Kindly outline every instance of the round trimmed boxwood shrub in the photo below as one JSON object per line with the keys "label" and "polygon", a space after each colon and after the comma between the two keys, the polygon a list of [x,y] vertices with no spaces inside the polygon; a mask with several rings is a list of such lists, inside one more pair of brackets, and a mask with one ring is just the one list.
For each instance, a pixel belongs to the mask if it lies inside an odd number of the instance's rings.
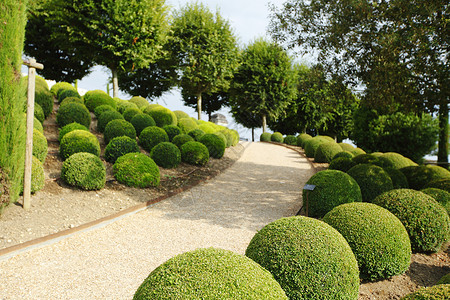
{"label": "round trimmed boxwood shrub", "polygon": [[190,116],[185,112],[180,110],[177,110],[173,111],[177,117],[178,122],[179,120],[185,118],[189,118],[190,120]]}
{"label": "round trimmed boxwood shrub", "polygon": [[61,142],[62,138],[68,133],[75,130],[80,130],[89,131],[87,127],[78,123],[74,122],[66,125],[62,128],[61,128],[59,132],[58,141]]}
{"label": "round trimmed boxwood shrub", "polygon": [[115,110],[112,106],[108,105],[98,105],[94,110],[94,115],[96,116],[97,120],[103,112],[110,111],[115,111]]}
{"label": "round trimmed boxwood shrub", "polygon": [[357,299],[359,288],[359,273],[356,259],[349,245],[340,233],[324,222],[311,218],[300,216],[278,219],[267,225],[255,234],[246,250],[246,255],[271,273],[281,286],[289,299]]}
{"label": "round trimmed boxwood shrub", "polygon": [[176,126],[178,121],[176,115],[170,110],[164,107],[160,106],[157,106],[150,109],[143,111],[146,113],[150,115],[154,120],[156,124],[156,126],[161,127],[161,128],[167,125],[174,125]]}
{"label": "round trimmed boxwood shrub", "polygon": [[54,100],[53,96],[48,90],[44,89],[37,88],[35,91],[35,103],[39,104],[42,108],[46,119],[53,111]]}
{"label": "round trimmed boxwood shrub", "polygon": [[407,158],[402,155],[398,153],[392,152],[387,152],[380,156],[379,159],[387,165],[397,169],[399,169],[410,166],[417,166],[417,163],[413,162],[411,159]]}
{"label": "round trimmed boxwood shrub", "polygon": [[389,175],[392,181],[393,185],[393,189],[408,188],[409,188],[409,185],[406,177],[400,170],[390,167],[386,168],[383,168],[385,172]]}
{"label": "round trimmed boxwood shrub", "polygon": [[279,132],[274,132],[271,136],[271,141],[281,143],[283,143],[284,139],[282,134]]}
{"label": "round trimmed boxwood shrub", "polygon": [[296,146],[297,144],[297,138],[293,135],[287,135],[284,139],[284,143],[289,145]]}
{"label": "round trimmed boxwood shrub", "polygon": [[444,190],[443,190],[436,188],[426,188],[420,191],[432,197],[444,207],[449,215],[450,215],[450,193]]}
{"label": "round trimmed boxwood shrub", "polygon": [[[41,122],[35,117],[34,116],[33,127],[33,128],[37,130],[42,133],[44,132],[43,126]],[[25,113],[25,117],[26,119],[26,115]]]}
{"label": "round trimmed boxwood shrub", "polygon": [[350,152],[348,151],[343,150],[345,151],[341,151],[335,154],[335,156],[331,159],[333,160],[340,157],[343,157],[351,159],[355,156]]}
{"label": "round trimmed boxwood shrub", "polygon": [[446,300],[450,299],[450,284],[440,284],[435,286],[427,287],[423,287],[414,292],[409,294],[402,298],[400,299],[403,300]]}
{"label": "round trimmed boxwood shrub", "polygon": [[347,151],[350,152],[354,150],[355,148],[354,146],[348,143],[343,142],[339,143],[339,144],[343,150],[343,151]]}
{"label": "round trimmed boxwood shrub", "polygon": [[138,137],[144,129],[150,126],[156,126],[156,124],[152,117],[147,114],[141,113],[133,116],[130,122],[134,127]]}
{"label": "round trimmed boxwood shrub", "polygon": [[114,108],[116,108],[116,102],[107,93],[102,90],[91,90],[93,91],[88,91],[84,96],[84,98],[85,104],[88,109],[93,112],[97,106],[104,105],[109,105],[113,107]]}
{"label": "round trimmed boxwood shrub", "polygon": [[149,126],[144,129],[139,136],[139,142],[142,147],[149,152],[151,152],[152,148],[158,144],[162,142],[169,142],[169,138],[167,134],[162,128],[155,126]]}
{"label": "round trimmed boxwood shrub", "polygon": [[216,131],[212,124],[214,124],[209,122],[207,123],[203,123],[199,124],[199,126],[198,128],[204,132],[206,133],[204,134],[211,134],[215,132]]}
{"label": "round trimmed boxwood shrub", "polygon": [[104,157],[106,161],[113,163],[121,156],[130,153],[140,152],[140,150],[136,140],[131,138],[127,136],[119,136],[112,139],[108,144],[105,149]]}
{"label": "round trimmed boxwood shrub", "polygon": [[104,187],[106,180],[106,169],[103,163],[99,157],[91,153],[81,152],[72,155],[65,160],[62,166],[61,173],[61,177],[67,184],[86,190],[98,190]]}
{"label": "round trimmed boxwood shrub", "polygon": [[442,167],[429,165],[422,165],[420,166],[413,166],[405,167],[400,169],[406,177],[408,181],[409,186],[411,189],[420,190],[430,182],[441,179],[450,179],[450,172]]}
{"label": "round trimmed boxwood shrub", "polygon": [[89,112],[87,108],[83,104],[77,103],[68,103],[60,106],[56,116],[56,121],[59,127],[63,127],[68,124],[75,122],[83,125],[88,128],[89,128],[91,121],[91,117]]}
{"label": "round trimmed boxwood shrub", "polygon": [[381,167],[369,164],[360,164],[353,167],[346,172],[355,179],[359,186],[362,194],[362,198],[364,202],[372,202],[373,199],[379,195],[385,192],[393,189],[393,184],[391,179],[389,175]]}
{"label": "round trimmed boxwood shrub", "polygon": [[450,284],[450,273],[447,274],[442,277],[441,278],[436,284],[438,285],[441,284]]}
{"label": "round trimmed boxwood shrub", "polygon": [[71,84],[67,82],[57,82],[57,83],[53,85],[50,89],[50,92],[55,96],[57,96],[59,90],[62,89],[69,89],[76,90],[74,86]]}
{"label": "round trimmed boxwood shrub", "polygon": [[350,169],[356,165],[357,164],[353,162],[352,159],[344,157],[339,157],[334,159],[330,162],[329,167],[328,169],[333,170],[338,170],[344,172],[346,172]]}
{"label": "round trimmed boxwood shrub", "polygon": [[226,140],[226,148],[232,147],[234,140],[233,132],[232,131],[228,129],[225,129],[219,132],[219,133],[223,134]]}
{"label": "round trimmed boxwood shrub", "polygon": [[180,150],[181,148],[181,146],[187,142],[192,141],[194,141],[194,139],[190,136],[186,134],[179,134],[173,138],[172,143],[176,145]]}
{"label": "round trimmed boxwood shrub", "polygon": [[137,105],[135,103],[125,100],[124,100],[117,104],[116,103],[116,108],[122,115],[127,109],[132,108],[139,109]]}
{"label": "round trimmed boxwood shrub", "polygon": [[108,123],[113,120],[124,120],[124,117],[118,111],[112,110],[108,110],[103,113],[98,117],[97,126],[97,131],[103,133]]}
{"label": "round trimmed boxwood shrub", "polygon": [[192,141],[184,143],[181,147],[181,153],[182,161],[192,165],[197,165],[202,166],[206,165],[209,160],[209,152],[207,147],[203,144],[199,142],[193,141]]}
{"label": "round trimmed boxwood shrub", "polygon": [[144,188],[158,186],[160,181],[160,174],[159,169],[155,162],[148,156],[142,153],[128,153],[118,158],[113,166],[114,176],[119,182],[128,186],[135,187]]}
{"label": "round trimmed boxwood shrub", "polygon": [[212,248],[198,249],[178,255],[170,259],[151,272],[138,289],[135,294],[133,299],[137,300],[164,299],[258,299],[262,300],[271,299],[287,299],[286,294],[270,273],[252,260],[244,256],[236,254],[228,250]]}
{"label": "round trimmed boxwood shrub", "polygon": [[151,151],[150,156],[155,162],[159,166],[165,168],[176,168],[181,162],[181,152],[177,146],[169,142],[162,142],[153,147]]}
{"label": "round trimmed boxwood shrub", "polygon": [[228,143],[227,139],[223,133],[221,132],[214,132],[213,134],[217,136],[222,139],[223,143],[224,141],[225,148],[227,148],[227,143]]}
{"label": "round trimmed boxwood shrub", "polygon": [[59,152],[62,159],[65,160],[72,155],[76,153],[83,152],[94,154],[96,156],[100,156],[100,145],[95,135],[94,135],[88,131],[82,130],[74,130],[64,135],[65,136],[61,139]]}
{"label": "round trimmed boxwood shrub", "polygon": [[136,114],[138,114],[142,113],[140,109],[136,107],[137,108],[132,107],[131,108],[127,108],[123,113],[124,119],[129,122]]}
{"label": "round trimmed boxwood shrub", "polygon": [[329,140],[325,139],[321,136],[317,136],[315,137],[305,141],[304,144],[305,155],[309,158],[314,158],[316,150],[318,149],[321,144],[325,143],[330,142]]}
{"label": "round trimmed boxwood shrub", "polygon": [[260,136],[260,141],[262,142],[266,142],[271,141],[271,138],[272,134],[268,132],[263,132]]}
{"label": "round trimmed boxwood shrub", "polygon": [[441,247],[448,239],[450,234],[449,223],[449,216],[444,208],[435,200],[431,197],[419,191],[408,189],[398,189],[384,193],[373,200],[373,203],[388,209],[392,213],[397,216],[405,227],[409,235],[413,252],[430,252],[438,251]]}
{"label": "round trimmed boxwood shrub", "polygon": [[375,156],[371,154],[360,154],[355,156],[351,159],[357,164],[373,164],[378,165],[378,158]]}
{"label": "round trimmed boxwood shrub", "polygon": [[132,124],[131,123],[121,119],[117,119],[109,122],[106,126],[104,132],[104,140],[105,144],[108,144],[113,138],[121,136],[127,136],[135,140],[136,138],[136,131]]}
{"label": "round trimmed boxwood shrub", "polygon": [[32,156],[32,161],[31,182],[31,193],[34,193],[40,190],[44,187],[45,180],[43,164],[39,159],[34,156]]}
{"label": "round trimmed boxwood shrub", "polygon": [[186,134],[193,130],[198,129],[198,125],[195,121],[190,118],[181,118],[183,119],[178,119],[178,126],[181,130],[181,132]]}
{"label": "round trimmed boxwood shrub", "polygon": [[356,257],[358,263],[360,274],[360,278],[364,280],[374,281],[389,278],[395,275],[403,274],[409,268],[411,257],[411,243],[407,232],[405,228],[398,218],[386,209],[370,203],[348,203],[336,207],[324,216],[323,221],[327,223],[340,232],[347,241]]}
{"label": "round trimmed boxwood shrub", "polygon": [[134,96],[128,101],[135,104],[136,104],[139,109],[140,109],[148,105],[149,103],[146,99],[140,96]]}
{"label": "round trimmed boxwood shrub", "polygon": [[436,188],[444,190],[448,192],[450,192],[450,179],[437,179],[439,180],[434,180],[428,183],[423,187],[425,188]]}
{"label": "round trimmed boxwood shrub", "polygon": [[[46,81],[43,77],[36,75],[35,78],[35,85],[39,87],[43,88],[47,90],[49,90],[49,87]],[[27,80],[28,80],[28,76],[23,77]]]}
{"label": "round trimmed boxwood shrub", "polygon": [[76,103],[83,104],[84,106],[84,102],[81,98],[77,97],[65,97],[67,98],[63,98],[65,99],[61,101],[60,105],[63,105],[69,103]]}
{"label": "round trimmed boxwood shrub", "polygon": [[57,98],[59,103],[60,103],[67,98],[80,98],[81,100],[81,97],[77,91],[76,90],[68,89],[63,89],[58,92]]}
{"label": "round trimmed boxwood shrub", "polygon": [[308,134],[304,133],[297,135],[297,145],[303,148],[304,146],[304,144],[307,140],[312,139],[312,136]]}
{"label": "round trimmed boxwood shrub", "polygon": [[189,134],[195,141],[199,141],[200,139],[205,133],[203,130],[197,128],[197,129],[192,130],[188,132],[188,136]]}
{"label": "round trimmed boxwood shrub", "polygon": [[36,117],[41,123],[44,122],[45,118],[45,116],[42,107],[37,103],[35,103],[34,108],[34,117]]}
{"label": "round trimmed boxwood shrub", "polygon": [[360,188],[355,180],[347,174],[338,170],[325,170],[317,173],[308,180],[306,184],[315,185],[315,189],[311,191],[307,190],[303,190],[303,196],[304,206],[308,200],[308,216],[322,218],[324,215],[335,207],[344,203],[357,202],[363,201]]}
{"label": "round trimmed boxwood shrub", "polygon": [[181,134],[181,131],[179,127],[174,125],[167,125],[163,127],[163,130],[166,131],[167,134],[169,138],[169,141],[172,141],[175,136]]}
{"label": "round trimmed boxwood shrub", "polygon": [[33,129],[33,144],[32,155],[39,159],[42,163],[44,163],[48,152],[48,143],[46,138],[43,133],[35,129]]}
{"label": "round trimmed boxwood shrub", "polygon": [[334,142],[325,142],[327,143],[320,144],[316,151],[315,152],[314,158],[315,162],[320,163],[330,163],[333,158],[337,153],[342,152],[342,150],[341,146]]}
{"label": "round trimmed boxwood shrub", "polygon": [[224,154],[225,150],[225,144],[222,138],[214,134],[205,134],[200,138],[199,142],[203,144],[207,147],[209,152],[209,156],[218,159],[222,158]]}
{"label": "round trimmed boxwood shrub", "polygon": [[366,154],[366,153],[363,149],[359,148],[353,148],[353,150],[349,151],[355,156],[362,154]]}

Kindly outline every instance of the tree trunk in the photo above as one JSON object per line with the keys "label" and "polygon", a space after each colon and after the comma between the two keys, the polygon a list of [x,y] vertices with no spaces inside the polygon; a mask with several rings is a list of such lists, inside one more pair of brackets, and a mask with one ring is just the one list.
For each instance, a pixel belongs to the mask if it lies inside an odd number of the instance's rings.
{"label": "tree trunk", "polygon": [[117,69],[115,68],[111,68],[112,73],[113,85],[113,97],[118,97],[118,82]]}
{"label": "tree trunk", "polygon": [[255,140],[254,128],[252,128],[252,142],[256,141]]}
{"label": "tree trunk", "polygon": [[202,95],[200,92],[197,96],[197,106],[198,116],[198,120],[201,120],[202,103]]}
{"label": "tree trunk", "polygon": [[266,120],[266,116],[265,113],[262,117],[262,125],[263,133],[266,132],[266,125],[267,127],[266,123],[267,125]]}
{"label": "tree trunk", "polygon": [[443,167],[448,168],[448,144],[449,124],[448,126],[449,118],[449,110],[448,105],[446,102],[444,105],[440,105],[439,112],[439,132],[438,155],[438,161],[439,165]]}

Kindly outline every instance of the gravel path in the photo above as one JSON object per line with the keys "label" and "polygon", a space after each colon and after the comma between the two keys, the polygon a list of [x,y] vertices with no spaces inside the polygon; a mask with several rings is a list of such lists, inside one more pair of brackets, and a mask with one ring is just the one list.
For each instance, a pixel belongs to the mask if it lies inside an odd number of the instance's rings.
{"label": "gravel path", "polygon": [[98,229],[78,234],[51,245],[21,254],[7,260],[0,261],[0,299],[131,299],[137,288],[153,269],[175,255],[198,248],[215,247],[231,250],[237,253],[244,254],[246,248],[253,235],[265,225],[279,218],[295,214],[301,208],[301,188],[314,172],[308,161],[295,152],[286,148],[266,143],[245,143],[246,150],[243,155],[233,166],[217,177],[190,190],[168,199],[140,212]]}

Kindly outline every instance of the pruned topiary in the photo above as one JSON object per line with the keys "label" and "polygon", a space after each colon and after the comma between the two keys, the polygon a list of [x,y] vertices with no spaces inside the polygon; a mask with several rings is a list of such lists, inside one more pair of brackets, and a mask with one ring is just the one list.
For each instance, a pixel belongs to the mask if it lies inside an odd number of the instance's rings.
{"label": "pruned topiary", "polygon": [[181,160],[181,152],[177,146],[169,142],[162,142],[153,147],[151,151],[150,156],[155,162],[159,166],[165,168],[176,168],[180,164]]}
{"label": "pruned topiary", "polygon": [[186,118],[190,118],[190,116],[185,112],[180,110],[177,110],[173,111],[177,117],[178,122],[181,119]]}
{"label": "pruned topiary", "polygon": [[43,133],[35,129],[33,129],[33,144],[32,155],[39,159],[42,163],[44,163],[48,152],[48,143],[46,138]]}
{"label": "pruned topiary", "polygon": [[116,103],[116,108],[122,115],[127,109],[131,108],[138,109],[140,111],[139,107],[134,103],[126,100],[124,100],[117,104]]}
{"label": "pruned topiary", "polygon": [[378,161],[379,161],[377,157],[371,154],[360,154],[355,156],[351,159],[357,164],[373,164],[378,165]]}
{"label": "pruned topiary", "polygon": [[50,92],[56,97],[59,91],[59,90],[63,90],[68,89],[76,90],[74,86],[71,84],[67,82],[57,82],[57,83],[53,85],[50,89]]}
{"label": "pruned topiary", "polygon": [[97,131],[103,133],[108,123],[113,120],[124,120],[124,117],[118,111],[114,110],[108,110],[104,112],[98,117],[97,126]]}
{"label": "pruned topiary", "polygon": [[187,163],[189,164],[202,166],[206,165],[209,160],[209,152],[207,147],[203,144],[199,142],[193,141],[189,142],[187,142],[182,145],[180,151],[181,149],[181,153],[182,161]]}
{"label": "pruned topiary", "polygon": [[304,144],[307,140],[312,139],[312,136],[308,134],[304,133],[302,133],[297,136],[297,145],[303,148],[304,148]]}
{"label": "pruned topiary", "polygon": [[328,169],[333,170],[338,170],[343,172],[347,172],[350,169],[356,165],[356,164],[352,159],[344,157],[339,157],[334,159],[330,162],[329,167]]}
{"label": "pruned topiary", "polygon": [[61,142],[63,137],[68,133],[75,130],[80,130],[89,131],[87,127],[78,123],[74,122],[69,124],[68,124],[61,128],[59,132],[58,141]]}
{"label": "pruned topiary", "polygon": [[357,147],[350,151],[355,156],[362,154],[366,154],[366,152],[362,149]]}
{"label": "pruned topiary", "polygon": [[45,116],[42,107],[37,103],[35,103],[34,108],[34,117],[38,119],[41,123],[43,123],[45,119]]}
{"label": "pruned topiary", "polygon": [[363,202],[372,202],[373,199],[379,195],[385,192],[393,189],[393,184],[391,179],[389,175],[381,167],[369,164],[360,164],[353,167],[346,172],[354,178],[360,187],[362,195]]}
{"label": "pruned topiary", "polygon": [[146,113],[150,115],[154,120],[156,124],[156,126],[161,127],[161,128],[167,125],[174,125],[176,126],[178,122],[177,119],[176,115],[170,110],[164,107],[160,106],[157,106],[150,109],[143,111]]}
{"label": "pruned topiary", "polygon": [[59,103],[62,104],[63,101],[68,98],[81,98],[80,94],[75,90],[69,89],[63,89],[58,92],[57,97]]}
{"label": "pruned topiary", "polygon": [[344,151],[352,152],[355,148],[354,146],[348,143],[343,142],[339,143],[339,144],[343,150]]}
{"label": "pruned topiary", "polygon": [[315,153],[319,146],[322,144],[330,141],[323,136],[316,136],[312,138],[305,141],[304,144],[305,155],[309,158],[313,158],[315,157]]}
{"label": "pruned topiary", "polygon": [[143,130],[147,127],[152,126],[156,126],[156,124],[152,117],[147,114],[141,113],[133,116],[130,122],[134,127],[136,131],[137,136],[139,136]]}
{"label": "pruned topiary", "polygon": [[100,105],[95,108],[94,111],[94,115],[96,116],[97,120],[103,112],[110,111],[114,111],[117,110],[112,107],[112,106],[105,104],[104,105]]}
{"label": "pruned topiary", "polygon": [[223,140],[221,138],[214,134],[205,134],[200,138],[199,142],[203,144],[207,147],[209,152],[209,156],[215,158],[219,159],[223,157],[225,150],[225,144]]}
{"label": "pruned topiary", "polygon": [[271,138],[272,134],[268,132],[263,132],[260,136],[260,141],[262,142],[266,142],[271,141]]}
{"label": "pruned topiary", "polygon": [[409,186],[411,189],[420,190],[430,182],[437,180],[444,179],[450,179],[450,172],[442,167],[429,165],[423,165],[419,166],[413,166],[405,167],[400,169],[406,177],[408,181]]}
{"label": "pruned topiary", "polygon": [[279,132],[274,132],[271,136],[271,141],[281,143],[283,143],[284,139],[282,134]]}
{"label": "pruned topiary", "polygon": [[181,146],[185,143],[190,141],[194,141],[194,139],[190,136],[186,134],[179,134],[173,138],[172,143],[176,145],[180,150],[181,148]]}
{"label": "pruned topiary", "polygon": [[149,105],[149,102],[144,98],[140,96],[133,96],[129,101],[137,105],[139,109],[141,109],[146,106]]}
{"label": "pruned topiary", "polygon": [[130,122],[133,117],[138,114],[142,113],[140,109],[136,107],[130,107],[132,108],[128,108],[123,112],[123,116],[126,121]]}
{"label": "pruned topiary", "polygon": [[163,130],[166,131],[167,134],[169,138],[170,143],[171,142],[175,136],[181,134],[181,131],[179,127],[174,125],[167,125],[163,127]]}
{"label": "pruned topiary", "polygon": [[113,166],[114,176],[119,182],[132,187],[146,188],[147,187],[158,186],[160,181],[160,174],[159,169],[155,162],[148,156],[142,153],[128,153],[118,158]]}
{"label": "pruned topiary", "polygon": [[420,191],[432,197],[444,207],[449,215],[450,215],[450,193],[444,190],[443,190],[436,188],[426,188]]}
{"label": "pruned topiary", "polygon": [[98,190],[104,187],[106,180],[106,169],[99,157],[91,153],[79,152],[69,156],[64,162],[61,171],[61,177],[67,184],[78,187],[85,190]]}
{"label": "pruned topiary", "polygon": [[409,294],[402,298],[400,299],[403,300],[446,300],[450,299],[450,284],[440,284],[435,286],[427,287],[423,287],[414,292]]}
{"label": "pruned topiary", "polygon": [[136,139],[136,131],[134,127],[131,123],[124,120],[118,119],[109,122],[106,126],[104,132],[104,140],[105,144],[108,144],[113,138],[121,136],[127,136],[131,138],[132,139]]}
{"label": "pruned topiary", "polygon": [[93,91],[88,91],[84,96],[84,98],[85,104],[88,109],[93,112],[97,106],[104,105],[109,105],[114,108],[116,108],[116,102],[105,92],[101,90],[91,90]]}
{"label": "pruned topiary", "polygon": [[63,99],[60,104],[61,106],[68,103],[77,103],[85,105],[84,104],[84,102],[82,98],[78,97],[67,97]]}
{"label": "pruned topiary", "polygon": [[408,188],[409,188],[409,185],[406,177],[400,170],[390,167],[384,167],[383,169],[390,177],[392,181],[393,185],[393,189]]}
{"label": "pruned topiary", "polygon": [[33,128],[37,130],[42,133],[44,132],[42,123],[36,118],[34,116]]}
{"label": "pruned topiary", "polygon": [[162,128],[155,126],[149,126],[144,129],[139,136],[139,142],[142,147],[146,150],[150,152],[151,152],[152,148],[158,144],[162,142],[169,142],[169,138],[167,134]]}
{"label": "pruned topiary", "polygon": [[93,154],[99,157],[100,153],[100,145],[95,135],[94,135],[88,131],[82,130],[74,130],[66,134],[65,134],[60,143],[60,147],[59,152],[62,159],[64,160],[76,153],[81,152],[85,152]]}
{"label": "pruned topiary", "polygon": [[195,141],[199,141],[200,139],[205,133],[204,131],[198,128],[193,130],[192,130],[188,132],[188,136],[189,134]]}
{"label": "pruned topiary", "polygon": [[45,178],[43,164],[39,159],[34,156],[32,156],[32,161],[31,182],[31,193],[35,193],[43,188],[45,183]]}
{"label": "pruned topiary", "polygon": [[314,161],[318,163],[330,163],[333,158],[337,153],[342,152],[342,149],[340,145],[334,142],[325,142],[327,143],[320,144],[315,153],[314,157]]}
{"label": "pruned topiary", "polygon": [[293,135],[287,135],[284,139],[284,143],[288,145],[296,146],[297,144],[297,138]]}
{"label": "pruned topiary", "polygon": [[394,168],[399,169],[410,166],[417,166],[417,163],[414,162],[410,159],[398,153],[392,152],[386,152],[388,153],[383,153],[379,158],[381,161],[385,163],[385,165],[390,166]]}
{"label": "pruned topiary", "polygon": [[90,127],[91,119],[90,114],[88,110],[83,104],[77,103],[66,103],[68,104],[61,105],[58,110],[56,117],[56,121],[59,127],[61,128],[68,124],[75,122],[83,125],[88,128]]}
{"label": "pruned topiary", "polygon": [[181,132],[187,134],[191,131],[197,129],[198,129],[198,125],[195,121],[190,118],[183,118],[178,120],[178,126],[181,130]]}
{"label": "pruned topiary", "polygon": [[334,157],[331,159],[333,160],[340,157],[343,157],[351,159],[355,156],[350,152],[348,151],[341,151],[337,153],[336,153]]}
{"label": "pruned topiary", "polygon": [[104,157],[106,161],[113,163],[121,156],[130,153],[140,152],[140,150],[136,140],[131,138],[127,136],[119,136],[112,139],[108,144],[105,149]]}
{"label": "pruned topiary", "polygon": [[424,188],[436,188],[444,190],[450,193],[450,178],[446,178],[444,179],[440,179],[431,181],[426,184],[425,184]]}

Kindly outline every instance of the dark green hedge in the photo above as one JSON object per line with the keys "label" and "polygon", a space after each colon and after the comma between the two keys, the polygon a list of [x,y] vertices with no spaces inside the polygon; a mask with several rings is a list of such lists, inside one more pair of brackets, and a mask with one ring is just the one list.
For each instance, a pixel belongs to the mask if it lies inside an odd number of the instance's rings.
{"label": "dark green hedge", "polygon": [[271,138],[272,134],[268,132],[265,132],[261,134],[260,137],[260,141],[262,142],[266,142],[271,141]]}
{"label": "dark green hedge", "polygon": [[283,143],[284,139],[282,134],[279,132],[274,132],[271,136],[271,141],[281,143]]}
{"label": "dark green hedge", "polygon": [[163,127],[164,131],[166,131],[167,134],[169,138],[169,141],[172,142],[173,138],[177,135],[181,134],[181,131],[179,127],[174,125],[167,125]]}
{"label": "dark green hedge", "polygon": [[195,141],[199,141],[200,139],[205,133],[203,130],[199,129],[195,129],[190,131],[189,130],[188,135],[189,135],[194,138]]}
{"label": "dark green hedge", "polygon": [[194,141],[194,139],[190,136],[186,134],[180,134],[174,137],[172,142],[180,149],[183,144],[190,141]]}
{"label": "dark green hedge", "polygon": [[436,188],[426,188],[420,191],[432,197],[444,207],[449,215],[450,215],[450,193],[444,190],[443,190]]}
{"label": "dark green hedge", "polygon": [[284,139],[284,143],[288,144],[289,145],[296,146],[297,144],[297,138],[293,135],[287,135]]}
{"label": "dark green hedge", "polygon": [[33,129],[33,149],[32,154],[37,158],[43,163],[44,163],[47,156],[48,150],[48,143],[46,137],[39,131],[35,129]]}
{"label": "dark green hedge", "polygon": [[91,90],[93,91],[88,91],[84,96],[84,98],[85,104],[88,109],[93,112],[97,106],[104,105],[109,105],[113,107],[114,108],[116,108],[116,102],[105,92],[101,90]]}
{"label": "dark green hedge", "polygon": [[340,157],[333,159],[329,165],[329,169],[332,170],[337,170],[341,171],[346,172],[350,169],[356,165],[350,158],[343,157]]}

